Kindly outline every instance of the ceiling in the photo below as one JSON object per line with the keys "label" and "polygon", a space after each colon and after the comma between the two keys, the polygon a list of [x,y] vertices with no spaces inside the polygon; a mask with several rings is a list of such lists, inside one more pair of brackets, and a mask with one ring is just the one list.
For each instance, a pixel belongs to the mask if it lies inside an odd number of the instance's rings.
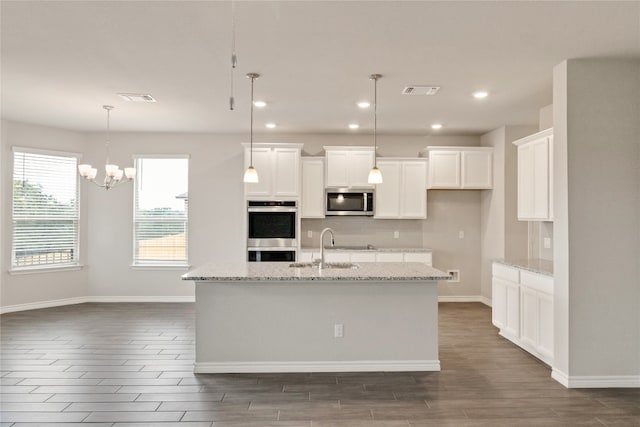
{"label": "ceiling", "polygon": [[[113,131],[204,132],[227,133],[248,132],[250,97],[248,71],[262,74],[255,82],[255,98],[269,102],[266,108],[255,110],[255,130],[266,133],[265,122],[277,123],[276,132],[343,133],[371,133],[374,111],[359,109],[355,102],[373,99],[372,72],[384,75],[378,82],[378,131],[384,134],[432,135],[430,123],[443,123],[442,134],[475,135],[505,125],[537,124],[539,109],[552,102],[552,68],[566,58],[640,58],[640,1],[569,2],[399,1],[235,1],[237,67],[234,75],[236,110],[229,111],[232,2],[221,1],[1,1],[1,49],[2,118],[82,131],[105,130],[104,103],[116,106],[110,119]],[[410,96],[400,94],[407,85],[436,85],[442,88],[436,96]],[[150,93],[158,103],[127,103],[115,95],[120,92]],[[475,100],[470,93],[482,89],[491,93],[487,99]],[[359,123],[362,127],[354,132],[346,128],[349,123]]]}

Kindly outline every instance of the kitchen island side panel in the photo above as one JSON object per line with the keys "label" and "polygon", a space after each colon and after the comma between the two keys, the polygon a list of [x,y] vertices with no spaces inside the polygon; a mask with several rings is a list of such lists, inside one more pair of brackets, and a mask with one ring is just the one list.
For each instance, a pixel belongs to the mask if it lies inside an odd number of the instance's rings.
{"label": "kitchen island side panel", "polygon": [[[385,370],[439,370],[437,286],[435,281],[414,282],[372,281],[293,282],[289,281],[252,283],[234,281],[226,282],[196,281],[196,372],[277,372]],[[343,338],[334,338],[335,324],[343,325]]]}

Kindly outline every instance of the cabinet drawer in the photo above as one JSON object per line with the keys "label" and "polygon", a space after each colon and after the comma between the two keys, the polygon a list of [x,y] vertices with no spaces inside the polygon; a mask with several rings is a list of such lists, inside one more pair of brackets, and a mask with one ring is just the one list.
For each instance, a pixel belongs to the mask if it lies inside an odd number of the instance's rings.
{"label": "cabinet drawer", "polygon": [[404,254],[404,262],[419,262],[424,263],[431,266],[432,264],[432,252],[408,252]]}
{"label": "cabinet drawer", "polygon": [[402,262],[404,261],[404,257],[402,252],[379,252],[376,256],[376,261],[381,262]]}
{"label": "cabinet drawer", "polygon": [[509,267],[499,263],[493,263],[492,272],[493,276],[499,277],[512,282],[519,283],[520,281],[520,272],[518,268]]}
{"label": "cabinet drawer", "polygon": [[552,295],[554,294],[553,278],[549,276],[542,275],[527,271],[521,271],[520,276],[520,284],[529,288]]}

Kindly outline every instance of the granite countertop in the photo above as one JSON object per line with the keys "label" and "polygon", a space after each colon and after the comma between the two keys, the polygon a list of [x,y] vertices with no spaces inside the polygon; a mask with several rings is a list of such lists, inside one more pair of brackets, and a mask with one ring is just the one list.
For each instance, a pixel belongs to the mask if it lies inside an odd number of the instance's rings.
{"label": "granite countertop", "polygon": [[290,267],[288,262],[247,262],[236,264],[221,264],[211,263],[195,268],[182,276],[182,280],[207,281],[245,281],[249,282],[272,281],[379,281],[425,281],[448,280],[450,276],[423,263],[403,262],[376,263],[372,262],[357,262],[358,268],[333,268],[319,270],[317,266],[300,268]]}
{"label": "granite countertop", "polygon": [[[429,248],[383,248],[372,246],[368,246],[364,245],[360,246],[340,246],[338,245],[334,247],[326,246],[324,251],[347,252],[359,251],[382,252],[414,252],[418,253],[427,252],[433,252],[433,250]],[[310,251],[319,252],[321,248],[317,247],[301,247],[301,251]]]}
{"label": "granite countertop", "polygon": [[554,277],[553,276],[553,261],[541,259],[498,259],[494,260],[494,261],[504,265],[518,268],[536,273]]}

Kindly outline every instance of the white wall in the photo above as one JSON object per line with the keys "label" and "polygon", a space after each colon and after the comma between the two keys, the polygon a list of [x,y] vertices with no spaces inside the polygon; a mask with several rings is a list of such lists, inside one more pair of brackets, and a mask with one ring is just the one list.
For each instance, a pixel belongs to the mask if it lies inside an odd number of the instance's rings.
{"label": "white wall", "polygon": [[[2,220],[2,244],[0,306],[5,310],[24,308],[36,302],[61,300],[85,297],[87,290],[87,270],[45,272],[34,274],[9,274],[11,263],[11,209],[13,162],[11,146],[17,146],[79,153],[83,153],[85,138],[83,134],[54,128],[24,124],[10,121],[2,121],[2,139],[0,148],[2,152],[1,189],[3,215]],[[80,224],[80,262],[84,264],[87,260],[87,195],[82,188],[80,194],[81,219]]]}
{"label": "white wall", "polygon": [[640,323],[638,315],[640,296],[640,268],[639,261],[640,244],[640,61],[590,60],[568,60],[554,68],[554,132],[555,216],[554,231],[556,243],[554,252],[555,278],[554,317],[555,327],[554,378],[570,386],[586,386],[605,383],[609,379],[640,384]]}
{"label": "white wall", "polygon": [[517,221],[517,150],[512,141],[536,132],[536,128],[525,126],[503,127],[481,136],[481,145],[494,148],[493,176],[494,180],[492,191],[481,191],[481,288],[480,295],[487,301],[491,301],[492,295],[492,261],[496,259],[525,259],[527,255],[527,222]]}

